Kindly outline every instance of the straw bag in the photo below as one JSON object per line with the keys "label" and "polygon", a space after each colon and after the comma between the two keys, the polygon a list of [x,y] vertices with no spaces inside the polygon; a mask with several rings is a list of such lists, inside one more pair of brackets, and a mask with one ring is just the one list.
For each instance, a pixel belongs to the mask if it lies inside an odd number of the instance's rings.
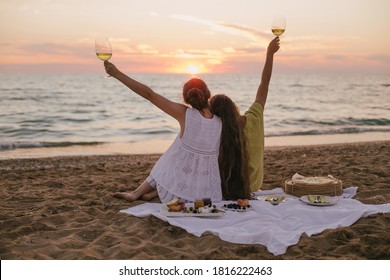
{"label": "straw bag", "polygon": [[296,173],[292,178],[285,181],[285,187],[284,189],[285,193],[293,195],[299,197],[306,195],[317,195],[338,196],[342,194],[343,185],[341,180],[337,179],[330,175],[326,176],[314,177],[305,177]]}

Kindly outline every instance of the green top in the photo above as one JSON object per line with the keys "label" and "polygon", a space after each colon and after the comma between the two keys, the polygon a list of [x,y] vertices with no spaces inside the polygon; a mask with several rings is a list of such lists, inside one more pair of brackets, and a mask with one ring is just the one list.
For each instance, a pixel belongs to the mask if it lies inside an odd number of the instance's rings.
{"label": "green top", "polygon": [[245,113],[246,121],[244,129],[244,134],[246,138],[246,150],[248,162],[250,188],[251,192],[256,192],[261,188],[264,176],[263,171],[264,143],[264,133],[263,108],[261,104],[255,101]]}

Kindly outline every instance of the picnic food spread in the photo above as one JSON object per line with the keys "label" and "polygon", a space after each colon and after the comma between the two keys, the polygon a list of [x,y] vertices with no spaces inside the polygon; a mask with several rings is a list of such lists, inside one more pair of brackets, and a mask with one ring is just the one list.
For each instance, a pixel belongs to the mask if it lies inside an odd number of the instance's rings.
{"label": "picnic food spread", "polygon": [[172,216],[177,216],[210,215],[221,214],[227,210],[241,212],[245,212],[253,209],[248,199],[239,199],[232,203],[226,204],[222,206],[217,207],[217,205],[213,204],[210,198],[206,198],[197,200],[193,203],[185,202],[181,201],[178,197],[165,204],[166,208],[162,209],[162,212],[166,215]]}
{"label": "picnic food spread", "polygon": [[216,206],[217,205],[212,205],[211,199],[209,198],[205,198],[201,200],[196,200],[193,204],[193,206],[188,206],[186,205],[190,203],[181,202],[179,198],[175,198],[166,204],[167,207],[169,212],[179,212],[196,214],[200,214],[204,212],[211,213],[218,213],[219,211]]}

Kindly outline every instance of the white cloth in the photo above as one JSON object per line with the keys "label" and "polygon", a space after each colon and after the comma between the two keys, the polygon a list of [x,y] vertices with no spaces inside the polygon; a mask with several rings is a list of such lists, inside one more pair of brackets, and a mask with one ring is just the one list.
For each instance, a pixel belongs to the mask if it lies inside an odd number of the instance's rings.
{"label": "white cloth", "polygon": [[325,230],[349,226],[356,222],[359,218],[378,213],[390,213],[390,203],[379,205],[367,205],[350,198],[356,194],[356,187],[351,187],[346,189],[336,205],[320,207],[307,205],[297,198],[284,194],[283,190],[278,188],[271,191],[258,191],[256,195],[286,195],[287,200],[275,207],[266,201],[250,200],[254,210],[246,212],[228,212],[221,217],[213,218],[185,217],[166,217],[160,213],[161,203],[145,203],[119,212],[139,217],[144,217],[152,215],[173,225],[184,229],[188,232],[199,237],[204,234],[211,233],[228,242],[242,244],[261,244],[267,247],[268,251],[276,255],[284,254],[289,246],[297,244],[302,234],[305,233],[309,236],[320,233]]}
{"label": "white cloth", "polygon": [[178,136],[173,143],[157,162],[151,171],[151,175],[155,180],[157,184],[157,190],[162,203],[166,203],[176,197],[193,202],[197,199],[209,198],[213,201],[222,201],[221,183],[218,162],[219,149],[222,126],[220,118],[216,116],[210,119],[204,118],[197,109],[188,108],[186,111],[185,130],[182,137]]}

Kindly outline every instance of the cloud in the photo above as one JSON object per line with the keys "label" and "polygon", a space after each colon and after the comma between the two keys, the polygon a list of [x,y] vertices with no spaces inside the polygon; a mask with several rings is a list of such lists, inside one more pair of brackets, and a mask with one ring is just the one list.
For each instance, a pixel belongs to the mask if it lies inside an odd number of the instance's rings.
{"label": "cloud", "polygon": [[255,47],[244,47],[240,48],[237,48],[236,51],[237,54],[244,54],[248,55],[253,54],[259,54],[264,51],[265,51],[265,48]]}
{"label": "cloud", "polygon": [[137,45],[137,51],[138,49],[141,53],[146,54],[158,54],[159,52],[158,50],[153,48],[151,45],[145,44],[141,44]]}
{"label": "cloud", "polygon": [[238,31],[239,33],[240,34],[256,40],[262,40],[260,41],[268,40],[266,41],[271,40],[274,36],[266,32],[262,31],[246,26],[232,23],[218,22],[216,23],[220,24],[220,25],[230,29]]}
{"label": "cloud", "polygon": [[197,49],[190,49],[185,51],[181,49],[180,49],[176,51],[176,56],[183,57],[189,57],[189,56],[193,58],[205,58],[212,57],[221,56],[225,53],[223,51],[215,49],[207,49],[203,50]]}
{"label": "cloud", "polygon": [[224,27],[214,21],[200,18],[188,15],[172,15],[171,17],[179,20],[192,22],[208,26],[214,30],[223,32],[231,34],[235,33],[234,32],[228,28],[222,28]]}
{"label": "cloud", "polygon": [[25,53],[33,53],[36,55],[40,54],[53,55],[59,55],[75,53],[77,48],[77,50],[78,50],[77,46],[71,45],[67,45],[59,43],[49,42],[45,42],[47,43],[31,43],[22,45],[18,48],[21,50]]}
{"label": "cloud", "polygon": [[380,54],[376,54],[374,55],[367,55],[366,58],[370,60],[380,62],[384,64],[387,64],[390,69],[390,56],[388,55]]}
{"label": "cloud", "polygon": [[328,54],[332,55],[337,52],[344,50],[352,51],[353,47],[362,44],[362,39],[357,37],[351,36],[343,36],[345,37],[336,36],[332,37],[332,36],[291,36],[287,37],[281,37],[281,44],[282,48],[285,47],[291,52],[303,52],[301,51],[312,53],[323,53],[324,55]]}
{"label": "cloud", "polygon": [[47,41],[39,42],[23,40],[8,41],[0,46],[0,59],[2,64],[27,64],[62,63],[83,63],[87,60],[93,57],[96,58],[94,47],[94,41],[82,39],[78,40],[72,41]]}
{"label": "cloud", "polygon": [[204,25],[210,27],[213,31],[225,33],[237,36],[243,36],[256,41],[262,41],[271,39],[273,37],[271,34],[261,31],[248,26],[233,23],[204,19],[188,15],[172,15],[172,19],[173,18],[180,20],[187,21]]}
{"label": "cloud", "polygon": [[341,61],[345,59],[345,56],[341,55],[328,55],[323,57],[327,60]]}

